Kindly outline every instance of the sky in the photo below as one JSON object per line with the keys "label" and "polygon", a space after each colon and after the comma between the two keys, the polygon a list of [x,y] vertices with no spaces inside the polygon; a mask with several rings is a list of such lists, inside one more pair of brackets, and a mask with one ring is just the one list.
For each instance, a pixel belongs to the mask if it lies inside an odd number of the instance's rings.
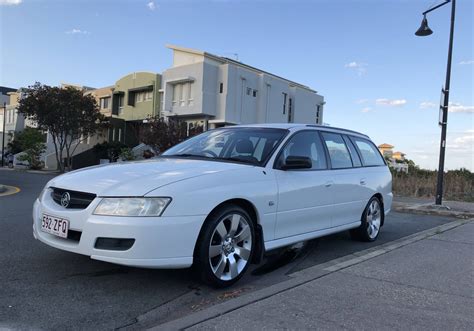
{"label": "sky", "polygon": [[[0,85],[17,88],[39,82],[55,86],[65,82],[97,87],[113,85],[120,77],[135,71],[161,72],[172,65],[172,51],[164,46],[170,44],[203,50],[218,55],[229,57],[309,86],[325,97],[324,123],[367,133],[376,144],[389,143],[423,168],[437,169],[441,131],[438,125],[440,92],[445,80],[449,32],[450,4],[428,14],[429,27],[435,32],[429,37],[416,37],[414,33],[420,25],[423,11],[442,1],[424,0],[318,0],[311,1],[281,0],[101,0],[0,0]],[[474,0],[457,0],[448,131],[445,169],[467,168],[474,171],[474,26]]]}

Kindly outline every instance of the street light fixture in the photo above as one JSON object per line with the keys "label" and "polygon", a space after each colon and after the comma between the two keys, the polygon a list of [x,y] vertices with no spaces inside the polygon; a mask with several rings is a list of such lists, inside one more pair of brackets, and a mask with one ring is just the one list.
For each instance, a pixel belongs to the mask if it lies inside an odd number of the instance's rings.
{"label": "street light fixture", "polygon": [[429,28],[428,23],[426,16],[425,14],[424,16],[420,27],[415,33],[415,35],[420,36],[427,36],[432,34],[434,32]]}
{"label": "street light fixture", "polygon": [[442,205],[444,168],[446,143],[447,122],[450,87],[451,65],[453,45],[454,26],[455,18],[455,6],[456,0],[446,0],[446,1],[422,13],[423,15],[423,19],[420,27],[414,34],[418,36],[427,36],[432,34],[433,32],[428,26],[428,22],[426,18],[426,14],[451,2],[451,17],[450,32],[447,65],[445,86],[442,92],[444,95],[443,105],[440,105],[440,111],[442,114],[440,123],[441,129],[441,136],[440,147],[439,164],[437,178],[437,184],[435,205]]}

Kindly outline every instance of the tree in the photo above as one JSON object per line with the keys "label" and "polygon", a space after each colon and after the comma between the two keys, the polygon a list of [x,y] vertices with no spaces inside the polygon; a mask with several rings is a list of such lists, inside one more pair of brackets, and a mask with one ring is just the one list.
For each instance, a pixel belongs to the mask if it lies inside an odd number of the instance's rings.
{"label": "tree", "polygon": [[84,95],[83,91],[72,87],[61,88],[44,85],[40,83],[34,83],[36,84],[27,88],[25,98],[20,99],[19,104],[18,111],[37,125],[40,130],[46,131],[51,135],[55,150],[56,158],[59,170],[63,172],[71,167],[71,159],[78,145],[88,137],[97,134],[106,121],[104,116],[100,112],[97,103],[92,95]]}
{"label": "tree", "polygon": [[31,169],[39,169],[43,168],[44,164],[40,159],[41,155],[45,150],[46,147],[44,143],[45,139],[44,133],[37,129],[27,127],[24,131],[20,132],[16,135],[14,139],[15,143],[21,150],[24,154],[19,157],[19,161],[27,161]]}
{"label": "tree", "polygon": [[153,147],[156,151],[161,152],[183,141],[188,137],[187,130],[187,126],[186,122],[173,118],[169,118],[166,120],[161,117],[153,117],[148,119],[148,125],[141,130],[140,135],[140,140],[146,144]]}

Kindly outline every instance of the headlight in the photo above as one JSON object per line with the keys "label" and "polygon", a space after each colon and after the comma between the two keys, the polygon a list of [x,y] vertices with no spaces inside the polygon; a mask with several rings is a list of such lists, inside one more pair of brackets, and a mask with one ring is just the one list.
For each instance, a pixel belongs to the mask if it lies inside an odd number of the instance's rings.
{"label": "headlight", "polygon": [[103,198],[93,213],[97,215],[120,216],[160,216],[171,201],[171,198],[142,198],[139,197],[135,198]]}
{"label": "headlight", "polygon": [[51,193],[51,189],[46,185],[40,193],[38,197],[38,200],[41,202],[45,196],[46,194]]}

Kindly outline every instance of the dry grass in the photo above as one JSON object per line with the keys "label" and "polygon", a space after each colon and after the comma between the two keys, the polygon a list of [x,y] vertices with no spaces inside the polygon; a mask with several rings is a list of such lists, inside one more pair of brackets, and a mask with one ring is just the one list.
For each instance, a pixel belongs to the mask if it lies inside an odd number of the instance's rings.
{"label": "dry grass", "polygon": [[[418,197],[428,197],[433,198],[436,192],[437,172],[433,171],[419,169],[411,166],[408,174],[393,172],[393,191],[396,195]],[[474,174],[464,168],[459,170],[449,171],[444,175],[443,197],[448,200],[452,200],[474,202]]]}

